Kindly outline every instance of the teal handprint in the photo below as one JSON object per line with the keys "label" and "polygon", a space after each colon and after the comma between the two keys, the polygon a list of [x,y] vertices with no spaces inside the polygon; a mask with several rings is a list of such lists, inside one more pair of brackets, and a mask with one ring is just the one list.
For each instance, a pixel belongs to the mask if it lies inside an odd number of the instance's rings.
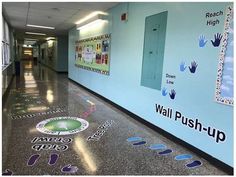
{"label": "teal handprint", "polygon": [[180,67],[180,71],[183,71],[181,72],[185,71],[185,70],[187,66],[185,66],[185,62],[181,62]]}
{"label": "teal handprint", "polygon": [[205,41],[205,36],[204,35],[200,35],[199,38],[199,47],[204,47],[206,45],[207,41],[206,39]]}
{"label": "teal handprint", "polygon": [[162,95],[165,96],[168,94],[166,88],[163,88],[162,91]]}

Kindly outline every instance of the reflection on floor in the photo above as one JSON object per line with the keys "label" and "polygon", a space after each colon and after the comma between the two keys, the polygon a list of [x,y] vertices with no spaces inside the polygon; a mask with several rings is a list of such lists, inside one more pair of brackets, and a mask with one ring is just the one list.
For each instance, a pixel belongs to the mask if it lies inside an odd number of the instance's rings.
{"label": "reflection on floor", "polygon": [[172,142],[156,132],[143,125],[117,109],[79,87],[74,83],[68,80],[66,74],[58,74],[40,65],[34,65],[30,61],[22,63],[21,76],[15,77],[7,100],[3,108],[3,174],[8,175],[62,175],[66,174],[75,175],[224,175],[225,173],[211,164],[207,161],[185,148]]}

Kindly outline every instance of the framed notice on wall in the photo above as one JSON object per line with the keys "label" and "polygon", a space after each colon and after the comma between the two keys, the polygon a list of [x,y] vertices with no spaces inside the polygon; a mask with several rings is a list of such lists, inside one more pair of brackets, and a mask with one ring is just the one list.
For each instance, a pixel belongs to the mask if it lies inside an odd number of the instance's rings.
{"label": "framed notice on wall", "polygon": [[227,7],[226,12],[225,24],[224,28],[224,32],[223,36],[222,41],[223,42],[221,48],[219,58],[218,70],[216,88],[216,100],[217,102],[229,105],[234,105],[233,94],[234,81],[233,76],[233,71],[234,65],[233,67],[234,59],[233,49],[234,47],[234,37],[233,39],[234,33],[234,28],[233,7]]}
{"label": "framed notice on wall", "polygon": [[81,68],[97,72],[103,74],[109,75],[110,59],[110,43],[111,35],[109,34],[105,34],[107,35],[103,35],[85,39],[77,41],[76,42],[75,55],[76,53],[75,60],[75,65]]}

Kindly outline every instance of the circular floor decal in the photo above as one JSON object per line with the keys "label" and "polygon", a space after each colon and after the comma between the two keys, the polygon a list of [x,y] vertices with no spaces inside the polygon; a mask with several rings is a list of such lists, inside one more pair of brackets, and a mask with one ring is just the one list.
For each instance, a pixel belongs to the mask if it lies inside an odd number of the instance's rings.
{"label": "circular floor decal", "polygon": [[74,117],[56,117],[54,118],[47,119],[43,121],[42,121],[36,125],[37,130],[43,133],[53,135],[63,135],[74,134],[84,130],[87,128],[88,128],[89,124],[86,120],[80,118]]}

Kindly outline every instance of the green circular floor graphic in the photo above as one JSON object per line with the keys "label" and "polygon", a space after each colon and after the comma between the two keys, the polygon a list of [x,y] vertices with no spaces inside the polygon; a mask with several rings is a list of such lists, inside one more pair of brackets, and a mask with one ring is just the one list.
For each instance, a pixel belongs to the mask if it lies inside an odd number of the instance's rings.
{"label": "green circular floor graphic", "polygon": [[74,134],[84,130],[87,128],[88,128],[89,124],[86,120],[80,118],[74,117],[57,117],[48,119],[42,121],[36,125],[36,129],[41,132],[46,134],[55,135],[63,135]]}

